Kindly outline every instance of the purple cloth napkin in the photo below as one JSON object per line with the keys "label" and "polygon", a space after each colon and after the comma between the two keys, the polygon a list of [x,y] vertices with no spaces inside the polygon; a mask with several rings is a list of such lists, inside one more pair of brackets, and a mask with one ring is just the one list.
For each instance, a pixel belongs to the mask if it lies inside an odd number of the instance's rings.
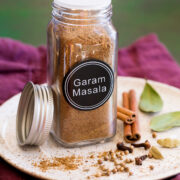
{"label": "purple cloth napkin", "polygon": [[173,58],[164,45],[160,42],[155,34],[151,34],[149,35],[141,38],[127,48],[120,49],[118,53],[118,75],[125,76],[131,76],[144,78],[159,81],[180,88],[180,68]]}
{"label": "purple cloth napkin", "polygon": [[42,83],[46,81],[46,48],[47,47],[43,46],[37,48],[30,45],[27,45],[17,41],[5,38],[0,38],[0,104],[1,104],[9,98],[14,95],[20,92],[27,81],[32,81],[36,83]]}
{"label": "purple cloth napkin", "polygon": [[[35,83],[42,83],[46,81],[46,48],[43,46],[35,48],[35,47],[21,43],[21,42],[9,39],[4,38],[0,38],[0,105],[4,102],[9,98],[19,92],[21,92],[26,82],[31,81]],[[138,40],[127,48],[119,49],[118,56],[118,75],[125,76],[129,76],[140,77],[154,80],[169,84],[180,88],[180,68],[163,44],[159,42],[158,38],[155,34],[151,34]],[[30,177],[17,170],[9,165],[4,161],[0,158],[0,179],[11,179],[16,180],[25,179],[29,179]],[[173,180],[180,180],[180,175],[174,178]]]}

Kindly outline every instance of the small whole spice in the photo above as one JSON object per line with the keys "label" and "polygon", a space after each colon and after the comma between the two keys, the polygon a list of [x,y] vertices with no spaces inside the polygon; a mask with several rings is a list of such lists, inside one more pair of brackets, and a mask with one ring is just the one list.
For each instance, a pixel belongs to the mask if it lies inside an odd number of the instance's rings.
{"label": "small whole spice", "polygon": [[135,164],[138,165],[142,165],[142,160],[139,158],[135,158]]}
{"label": "small whole spice", "polygon": [[129,172],[129,167],[124,167],[124,171],[127,172]]}
{"label": "small whole spice", "polygon": [[115,158],[115,153],[111,153],[110,157],[111,156],[113,158]]}
{"label": "small whole spice", "polygon": [[104,159],[106,161],[110,160],[109,159],[108,156],[105,156]]}
{"label": "small whole spice", "polygon": [[102,176],[110,176],[111,172],[110,174],[110,171],[106,171],[108,172],[102,173]]}
{"label": "small whole spice", "polygon": [[120,168],[122,167],[117,167],[117,172],[120,172]]}
{"label": "small whole spice", "polygon": [[91,155],[90,158],[92,159],[96,156],[93,155]]}
{"label": "small whole spice", "polygon": [[152,146],[149,152],[152,154],[153,158],[158,159],[163,159],[164,158],[160,151],[158,150],[159,149],[154,146]]}
{"label": "small whole spice", "polygon": [[113,169],[112,172],[113,174],[117,173],[117,169]]}
{"label": "small whole spice", "polygon": [[168,148],[174,148],[180,146],[180,140],[178,139],[164,138],[166,139],[159,139],[158,138],[157,143],[163,147]]}
{"label": "small whole spice", "polygon": [[123,156],[120,156],[119,159],[122,160],[123,160]]}
{"label": "small whole spice", "polygon": [[102,164],[103,162],[103,161],[99,159],[98,162],[98,164]]}
{"label": "small whole spice", "polygon": [[148,153],[148,158],[152,159],[153,157],[151,153]]}
{"label": "small whole spice", "polygon": [[125,150],[125,155],[128,155],[129,154],[129,150]]}
{"label": "small whole spice", "polygon": [[124,152],[119,153],[122,155],[120,156],[124,156],[125,155]]}
{"label": "small whole spice", "polygon": [[150,170],[153,170],[155,168],[153,167],[155,166],[151,165],[149,166]]}
{"label": "small whole spice", "polygon": [[126,158],[125,163],[132,163],[134,161],[131,159],[127,159]]}
{"label": "small whole spice", "polygon": [[103,171],[107,171],[108,169],[103,165],[99,167],[101,168],[100,169]]}
{"label": "small whole spice", "polygon": [[126,159],[125,162],[126,163],[130,163],[132,161],[130,159]]}
{"label": "small whole spice", "polygon": [[95,174],[95,177],[101,177],[101,175],[102,174],[99,173]]}
{"label": "small whole spice", "polygon": [[135,158],[135,164],[138,165],[142,165],[142,161],[143,161],[149,156],[146,155],[145,155]]}
{"label": "small whole spice", "polygon": [[130,159],[130,163],[134,162],[134,160],[132,159]]}
{"label": "small whole spice", "polygon": [[157,133],[155,132],[153,132],[152,135],[153,138],[156,138],[157,137]]}
{"label": "small whole spice", "polygon": [[124,167],[120,167],[120,172],[123,172],[124,171]]}
{"label": "small whole spice", "polygon": [[112,158],[109,160],[112,162],[114,162],[114,159]]}
{"label": "small whole spice", "polygon": [[124,163],[120,163],[121,168],[122,167],[125,167],[125,164]]}
{"label": "small whole spice", "polygon": [[110,159],[113,163],[116,159],[116,157],[115,156],[111,156],[111,159]]}
{"label": "small whole spice", "polygon": [[119,142],[118,144],[117,142],[117,146],[118,150],[121,150],[125,152],[126,154],[127,152],[128,150],[128,153],[132,153],[133,151],[134,150],[129,147],[125,146],[123,142]]}
{"label": "small whole spice", "polygon": [[121,155],[120,154],[116,154],[116,156],[118,159]]}
{"label": "small whole spice", "polygon": [[150,142],[147,140],[143,143],[138,144],[132,143],[131,145],[138,148],[140,147],[144,147],[145,150],[149,149],[151,146]]}
{"label": "small whole spice", "polygon": [[146,158],[149,156],[145,155],[142,155],[144,156],[138,157],[142,160],[148,159]]}

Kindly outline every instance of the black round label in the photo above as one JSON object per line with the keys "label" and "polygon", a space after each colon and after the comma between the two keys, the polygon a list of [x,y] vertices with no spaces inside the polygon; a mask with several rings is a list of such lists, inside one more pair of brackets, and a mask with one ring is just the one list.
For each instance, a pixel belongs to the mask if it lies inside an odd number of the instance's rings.
{"label": "black round label", "polygon": [[72,105],[73,107],[77,109],[86,111],[95,109],[101,106],[109,99],[112,94],[114,86],[114,74],[110,66],[107,64],[99,60],[88,60],[83,62],[79,63],[73,67],[67,75],[65,76],[63,85],[64,95],[68,103]]}

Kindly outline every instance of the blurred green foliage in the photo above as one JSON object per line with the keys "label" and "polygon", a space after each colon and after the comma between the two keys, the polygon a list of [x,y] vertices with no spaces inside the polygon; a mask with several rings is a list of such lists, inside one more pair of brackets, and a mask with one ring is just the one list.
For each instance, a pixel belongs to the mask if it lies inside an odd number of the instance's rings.
{"label": "blurred green foliage", "polygon": [[[167,47],[180,64],[180,22],[180,0],[113,0],[113,21],[115,26],[119,33],[119,46],[122,47],[126,46],[130,44],[139,37],[147,34],[153,32],[157,33],[160,39]],[[25,0],[0,0],[0,36],[9,37],[20,40],[24,42],[29,43],[34,45],[38,45],[46,43],[46,28],[49,21],[51,17],[51,0],[33,0],[29,1]]]}

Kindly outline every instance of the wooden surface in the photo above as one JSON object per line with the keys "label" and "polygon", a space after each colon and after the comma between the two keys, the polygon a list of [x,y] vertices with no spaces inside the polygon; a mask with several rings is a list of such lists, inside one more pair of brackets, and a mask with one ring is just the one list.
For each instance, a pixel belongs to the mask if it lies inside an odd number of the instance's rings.
{"label": "wooden surface", "polygon": [[[174,57],[180,62],[180,53],[179,49],[180,45],[180,22],[179,24],[180,16],[180,0],[112,0],[114,9],[113,22],[119,33],[119,46],[122,47],[127,46],[139,37],[149,33],[153,32],[157,33],[160,39],[168,48]],[[46,28],[47,24],[51,17],[51,0],[33,0],[29,1],[21,0],[0,0],[0,36],[14,38],[30,44],[37,45],[46,43]]]}

